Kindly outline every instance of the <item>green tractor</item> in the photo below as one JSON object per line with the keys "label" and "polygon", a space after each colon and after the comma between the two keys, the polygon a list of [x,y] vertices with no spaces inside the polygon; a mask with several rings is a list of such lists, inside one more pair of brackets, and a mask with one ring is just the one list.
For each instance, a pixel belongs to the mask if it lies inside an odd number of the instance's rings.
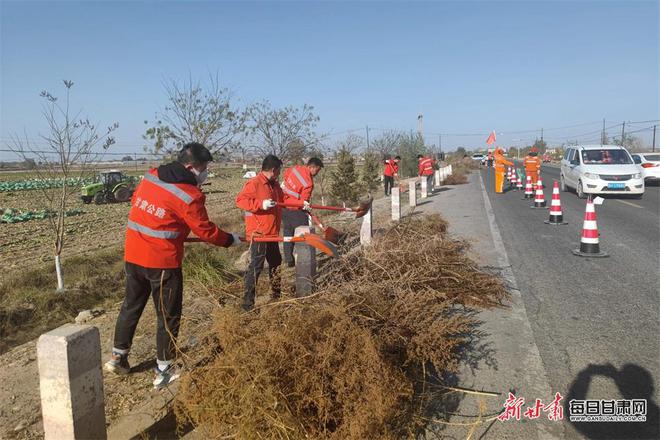
{"label": "green tractor", "polygon": [[96,182],[90,184],[82,187],[81,196],[83,203],[88,204],[94,201],[95,204],[122,202],[130,201],[135,187],[135,183],[134,179],[125,175],[119,169],[101,172]]}

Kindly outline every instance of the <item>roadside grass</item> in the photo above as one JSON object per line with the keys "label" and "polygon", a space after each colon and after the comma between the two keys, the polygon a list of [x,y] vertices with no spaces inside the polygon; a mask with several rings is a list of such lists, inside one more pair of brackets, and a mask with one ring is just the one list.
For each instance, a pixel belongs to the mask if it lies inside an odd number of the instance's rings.
{"label": "roadside grass", "polygon": [[119,300],[123,293],[124,274],[123,265],[123,254],[118,247],[88,256],[78,256],[63,260],[63,270],[67,287],[66,292],[60,293],[54,291],[57,285],[54,264],[11,275],[0,282],[0,353],[29,340],[48,330],[73,320],[81,310],[97,307],[105,307]]}

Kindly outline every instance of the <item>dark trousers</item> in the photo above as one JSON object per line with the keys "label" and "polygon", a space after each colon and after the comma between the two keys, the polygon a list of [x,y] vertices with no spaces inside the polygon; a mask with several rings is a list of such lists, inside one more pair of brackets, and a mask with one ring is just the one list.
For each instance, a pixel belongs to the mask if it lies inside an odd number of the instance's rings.
{"label": "dark trousers", "polygon": [[271,287],[271,297],[278,298],[281,294],[281,284],[280,267],[282,260],[278,242],[252,242],[250,246],[250,262],[244,277],[245,287],[244,298],[242,307],[246,310],[250,310],[254,307],[256,294],[256,285],[260,274],[263,269],[264,262],[268,262],[269,268],[269,276]]}
{"label": "dark trousers", "polygon": [[427,181],[427,190],[429,193],[432,192],[433,187],[433,183],[434,177],[432,173],[431,175],[429,175],[425,176]]}
{"label": "dark trousers", "polygon": [[387,196],[391,194],[391,190],[394,184],[394,177],[392,176],[384,176],[384,191],[386,196]]}
{"label": "dark trousers", "polygon": [[[309,224],[309,217],[307,213],[301,210],[294,210],[282,209],[282,216],[283,232],[284,236],[293,236],[297,226],[305,226]],[[285,242],[283,245],[284,255],[284,259],[287,264],[295,262],[293,252],[295,243]]]}
{"label": "dark trousers", "polygon": [[126,290],[125,297],[116,322],[114,341],[114,348],[126,350],[130,349],[137,325],[145,306],[151,296],[153,300],[157,316],[157,332],[156,336],[157,352],[157,359],[165,361],[175,358],[175,341],[179,331],[182,309],[183,277],[181,268],[173,269],[159,269],[147,268],[127,262],[125,266],[126,278]]}

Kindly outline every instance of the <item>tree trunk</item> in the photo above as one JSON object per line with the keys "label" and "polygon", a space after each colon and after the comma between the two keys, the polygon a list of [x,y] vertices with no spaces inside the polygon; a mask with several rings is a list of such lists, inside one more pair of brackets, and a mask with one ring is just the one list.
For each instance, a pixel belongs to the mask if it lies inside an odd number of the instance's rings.
{"label": "tree trunk", "polygon": [[63,292],[64,290],[64,286],[62,270],[61,264],[60,255],[56,255],[55,258],[55,264],[57,279],[58,289],[57,287],[57,292]]}

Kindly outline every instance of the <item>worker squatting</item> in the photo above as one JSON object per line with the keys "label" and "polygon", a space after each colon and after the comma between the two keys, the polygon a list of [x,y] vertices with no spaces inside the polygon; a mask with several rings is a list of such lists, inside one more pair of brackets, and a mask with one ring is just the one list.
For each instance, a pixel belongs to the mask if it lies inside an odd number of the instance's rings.
{"label": "worker squatting", "polygon": [[[314,187],[314,178],[324,165],[320,159],[311,157],[305,166],[296,165],[285,170],[282,185],[278,182],[283,162],[273,154],[265,157],[259,174],[248,181],[236,198],[236,206],[245,212],[245,237],[223,231],[209,219],[205,204],[205,197],[200,188],[206,179],[208,165],[213,159],[209,150],[200,143],[188,143],[179,153],[176,161],[150,170],[136,188],[128,217],[125,245],[126,292],[116,323],[111,358],[105,365],[106,370],[119,374],[127,374],[131,371],[128,359],[137,324],[151,295],[156,310],[157,320],[156,346],[157,352],[154,386],[160,389],[179,377],[173,364],[182,311],[183,284],[182,267],[184,242],[191,231],[202,241],[221,247],[235,246],[243,241],[250,242],[257,236],[278,236],[283,223],[284,236],[292,236],[296,227],[308,224],[307,216]],[[250,247],[250,261],[244,277],[245,287],[242,308],[247,311],[254,308],[257,281],[266,261],[269,266],[269,275],[272,298],[279,298],[281,293],[279,272],[282,260],[277,242],[254,241]],[[293,243],[284,243],[284,258],[287,265],[294,266]],[[285,202],[288,208],[281,208]]]}

